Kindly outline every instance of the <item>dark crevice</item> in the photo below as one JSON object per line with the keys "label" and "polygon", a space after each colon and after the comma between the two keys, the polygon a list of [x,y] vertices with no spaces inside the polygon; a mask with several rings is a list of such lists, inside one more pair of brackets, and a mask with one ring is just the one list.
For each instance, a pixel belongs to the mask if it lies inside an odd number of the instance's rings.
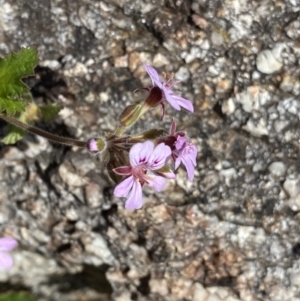
{"label": "dark crevice", "polygon": [[222,112],[222,106],[220,102],[218,101],[215,105],[214,104],[213,111],[217,113],[219,117],[220,116],[224,121],[226,119],[226,115]]}
{"label": "dark crevice", "polygon": [[62,293],[66,293],[70,292],[70,288],[78,290],[78,291],[83,290],[90,288],[100,293],[105,293],[109,295],[113,292],[112,288],[110,284],[106,278],[105,274],[109,267],[104,264],[102,266],[98,267],[93,266],[84,264],[83,269],[80,273],[74,274],[69,274],[69,273],[62,275],[56,275],[52,276],[48,282],[43,284],[53,285],[57,285],[57,291]]}
{"label": "dark crevice", "polygon": [[133,242],[140,246],[145,246],[146,242],[146,238],[139,233],[137,240],[136,240]]}
{"label": "dark crevice", "polygon": [[148,32],[150,32],[155,38],[158,42],[160,46],[163,44],[164,40],[164,38],[162,34],[154,29],[153,27],[147,24],[144,25]]}
{"label": "dark crevice", "polygon": [[71,235],[71,234],[75,233],[76,229],[75,226],[76,222],[74,221],[68,221],[64,227],[64,233]]}
{"label": "dark crevice", "polygon": [[300,242],[296,244],[292,247],[292,254],[296,257],[298,257],[296,258],[300,257]]}
{"label": "dark crevice", "polygon": [[140,278],[140,284],[137,288],[138,291],[145,296],[149,295],[150,292],[149,281],[151,277],[149,273],[148,275],[142,278]]}
{"label": "dark crevice", "polygon": [[[3,282],[5,283],[0,283],[0,294],[5,293],[10,291],[15,293],[20,292],[25,292],[30,293],[30,290],[27,289],[29,288],[22,285],[13,285],[10,283]],[[9,300],[11,300],[10,298]]]}
{"label": "dark crevice", "polygon": [[56,250],[57,253],[61,253],[66,251],[70,249],[72,245],[70,244],[72,243],[65,243],[67,244],[60,245]]}
{"label": "dark crevice", "polygon": [[35,164],[37,173],[39,176],[43,181],[45,183],[49,190],[53,191],[57,197],[59,197],[61,196],[59,192],[57,191],[55,186],[52,184],[51,179],[52,174],[57,172],[56,171],[58,166],[58,164],[53,162],[49,164],[45,171],[44,172],[40,166],[39,162],[36,161]]}
{"label": "dark crevice", "polygon": [[67,92],[67,85],[63,78],[59,74],[58,72],[54,71],[47,67],[43,67],[38,65],[35,69],[35,77],[24,78],[24,82],[31,88],[31,93],[33,98],[42,97],[45,99],[48,99],[50,95],[54,94],[54,96],[60,92]]}
{"label": "dark crevice", "polygon": [[103,217],[105,221],[107,226],[113,227],[114,226],[113,221],[110,220],[110,217],[114,215],[116,215],[118,208],[117,210],[117,206],[116,204],[112,204],[111,208],[102,211],[102,217]]}

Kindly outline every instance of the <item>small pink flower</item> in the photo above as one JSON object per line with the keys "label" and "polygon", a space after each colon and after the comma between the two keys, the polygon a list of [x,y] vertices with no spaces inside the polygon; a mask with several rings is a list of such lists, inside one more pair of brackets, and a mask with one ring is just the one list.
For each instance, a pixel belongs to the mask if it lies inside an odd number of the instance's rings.
{"label": "small pink flower", "polygon": [[[156,87],[160,88],[163,93],[163,99],[167,100],[173,108],[177,110],[181,110],[181,106],[182,107],[191,112],[195,111],[194,110],[192,103],[188,100],[180,96],[174,94],[171,88],[172,86],[178,82],[179,81],[174,81],[172,77],[165,82],[161,82],[159,78],[159,76],[156,70],[152,67],[145,64],[143,64],[143,65],[146,70],[152,81],[153,86]],[[163,108],[164,110],[164,106],[162,102]]]}
{"label": "small pink flower", "polygon": [[169,172],[162,177],[155,174],[147,174],[147,172],[158,171],[165,166],[167,160],[171,154],[171,149],[162,142],[155,147],[153,142],[149,141],[145,141],[147,142],[135,144],[130,150],[129,154],[130,166],[123,166],[115,168],[114,172],[120,175],[127,176],[124,180],[117,185],[114,190],[114,195],[117,197],[128,197],[125,204],[125,208],[130,210],[139,209],[141,208],[143,203],[142,198],[142,187],[145,183],[154,188],[158,192],[162,190],[166,183],[165,177],[173,178],[176,176],[171,172]]}
{"label": "small pink flower", "polygon": [[7,252],[12,250],[17,246],[17,242],[15,239],[7,237],[3,237],[5,238],[0,238],[0,268],[4,269],[8,269],[12,267],[13,263],[13,260],[10,254],[7,253]]}
{"label": "small pink flower", "polygon": [[175,156],[175,170],[176,170],[182,162],[185,165],[188,175],[189,180],[192,181],[194,177],[194,172],[196,165],[197,149],[195,145],[190,142],[188,142],[185,136],[182,136],[178,135],[177,139],[174,144],[175,148],[173,151],[173,155]]}

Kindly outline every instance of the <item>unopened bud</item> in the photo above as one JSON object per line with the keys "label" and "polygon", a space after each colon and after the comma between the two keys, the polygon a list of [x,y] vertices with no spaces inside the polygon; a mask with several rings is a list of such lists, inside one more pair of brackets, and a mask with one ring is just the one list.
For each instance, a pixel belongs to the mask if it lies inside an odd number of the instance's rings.
{"label": "unopened bud", "polygon": [[106,149],[106,144],[107,146],[106,140],[103,138],[90,138],[87,142],[87,148],[90,152],[95,154],[100,153],[104,150]]}
{"label": "unopened bud", "polygon": [[119,120],[120,124],[124,127],[128,127],[135,123],[139,118],[141,115],[142,107],[140,104],[136,104],[134,105],[130,105],[124,109],[119,118]]}

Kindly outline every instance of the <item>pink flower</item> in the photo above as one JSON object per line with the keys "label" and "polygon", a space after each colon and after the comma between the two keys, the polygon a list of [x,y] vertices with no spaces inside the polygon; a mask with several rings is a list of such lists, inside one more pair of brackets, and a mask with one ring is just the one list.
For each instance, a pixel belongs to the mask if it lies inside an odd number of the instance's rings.
{"label": "pink flower", "polygon": [[3,238],[0,238],[0,268],[5,269],[9,269],[13,264],[13,260],[10,254],[7,253],[7,252],[12,250],[17,246],[17,242],[15,239],[7,237]]}
{"label": "pink flower", "polygon": [[114,195],[117,197],[128,197],[125,204],[125,208],[130,210],[139,209],[141,208],[143,203],[142,198],[142,187],[145,183],[154,188],[158,192],[162,190],[166,183],[165,177],[174,178],[175,176],[173,172],[161,173],[164,177],[154,174],[147,174],[148,171],[157,171],[157,172],[165,166],[167,160],[171,154],[171,149],[163,143],[161,143],[154,147],[154,143],[150,141],[145,141],[147,142],[135,144],[130,150],[129,154],[130,166],[123,166],[115,168],[114,172],[120,175],[127,176],[124,180],[117,185],[114,190]]}
{"label": "pink flower", "polygon": [[192,181],[194,177],[194,172],[196,165],[197,149],[195,145],[190,142],[188,142],[185,136],[182,136],[178,135],[177,139],[174,144],[175,148],[173,151],[173,155],[175,156],[175,170],[176,170],[182,162],[185,165],[188,175],[189,180]]}
{"label": "pink flower", "polygon": [[[177,110],[181,110],[181,106],[182,107],[191,112],[195,111],[194,110],[192,103],[188,100],[180,96],[174,94],[171,88],[171,87],[179,81],[173,81],[173,77],[169,78],[166,82],[161,82],[159,78],[159,76],[156,70],[152,67],[145,64],[143,64],[143,65],[146,70],[152,81],[153,86],[156,87],[160,88],[163,93],[163,99],[168,101],[173,108]],[[163,108],[164,110],[164,106],[162,102]]]}

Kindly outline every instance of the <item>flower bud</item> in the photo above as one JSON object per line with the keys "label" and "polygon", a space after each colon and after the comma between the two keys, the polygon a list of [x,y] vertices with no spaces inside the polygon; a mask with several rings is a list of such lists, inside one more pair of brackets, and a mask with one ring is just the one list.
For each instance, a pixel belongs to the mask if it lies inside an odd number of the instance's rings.
{"label": "flower bud", "polygon": [[120,124],[124,127],[128,127],[135,123],[139,118],[141,115],[142,107],[140,104],[136,104],[134,105],[130,105],[124,109],[119,118],[119,120]]}
{"label": "flower bud", "polygon": [[87,148],[91,153],[96,154],[103,152],[106,148],[107,144],[105,139],[103,138],[90,138],[87,142]]}

